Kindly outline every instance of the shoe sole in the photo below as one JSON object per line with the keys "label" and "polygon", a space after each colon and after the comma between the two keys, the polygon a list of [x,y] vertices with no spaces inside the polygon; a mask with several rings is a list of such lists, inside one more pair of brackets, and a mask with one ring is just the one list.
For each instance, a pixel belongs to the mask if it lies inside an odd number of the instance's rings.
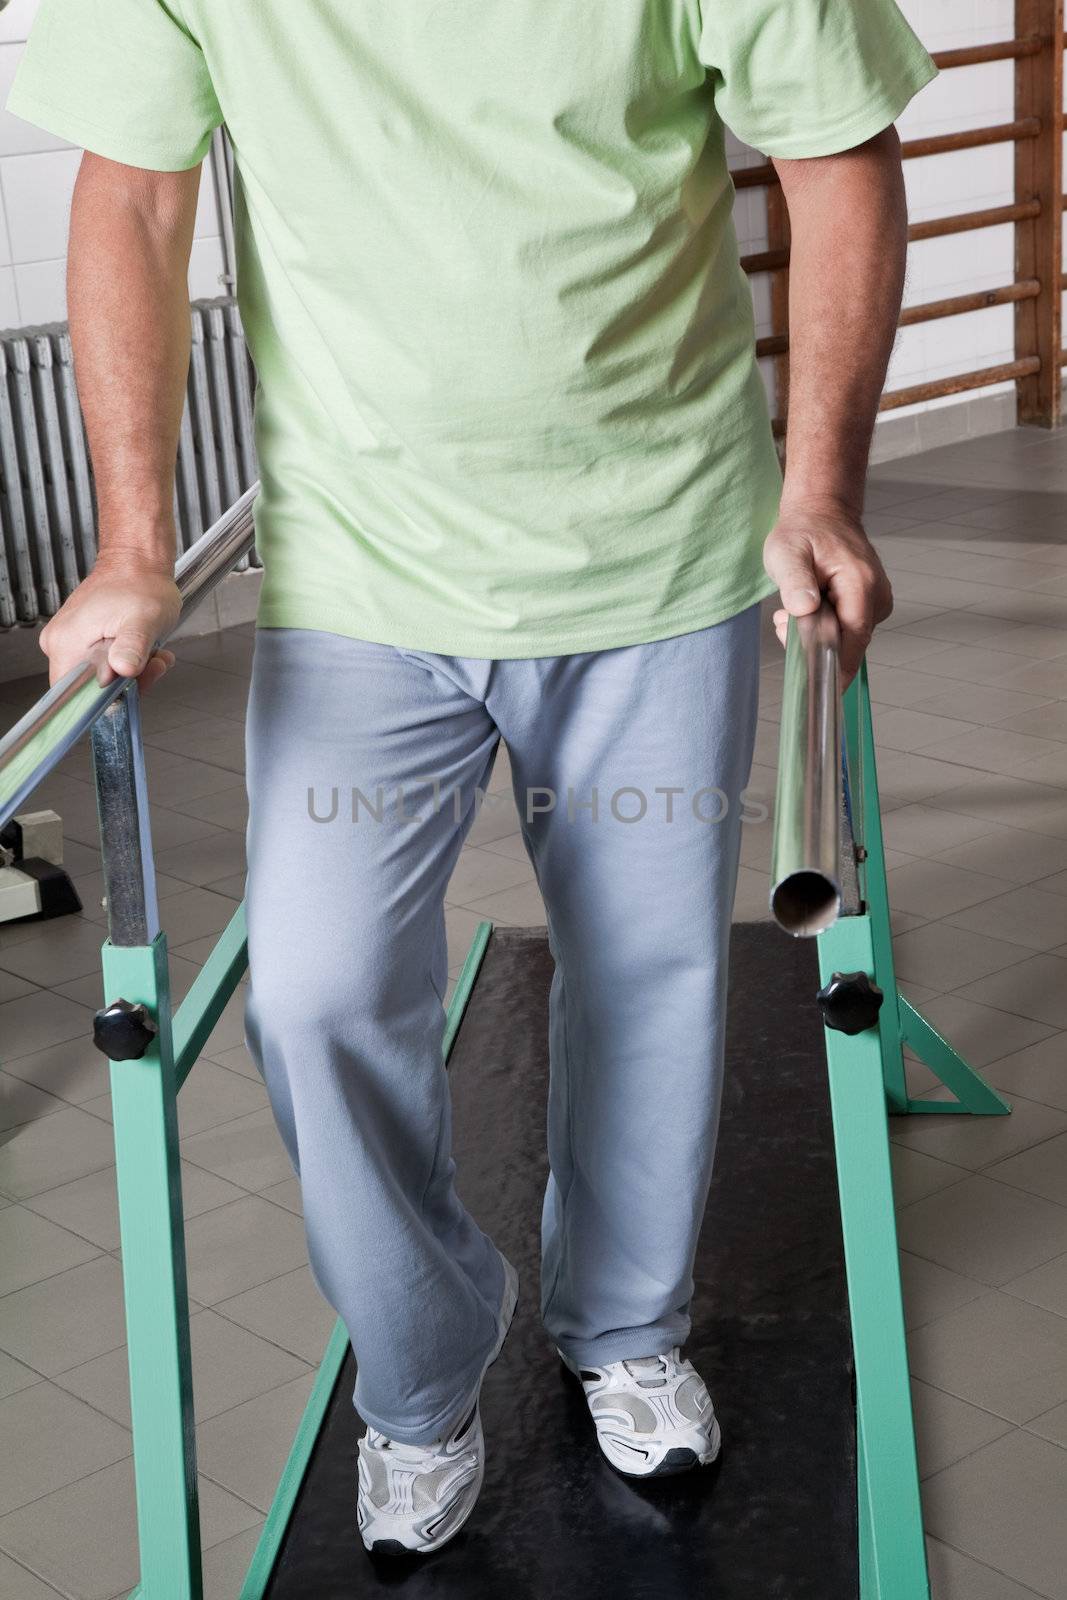
{"label": "shoe sole", "polygon": [[[484,1444],[478,1474],[472,1485],[473,1490],[469,1506],[460,1520],[441,1538],[417,1547],[410,1547],[395,1539],[377,1539],[365,1547],[372,1556],[416,1558],[433,1553],[451,1541],[461,1530],[475,1509],[484,1479],[485,1455]],[[506,1257],[502,1257],[505,1265],[505,1283],[499,1317],[500,1333],[496,1344],[485,1364],[478,1384],[476,1405],[480,1405],[480,1392],[488,1370],[500,1356],[514,1320],[519,1298],[519,1279],[517,1271]]]}

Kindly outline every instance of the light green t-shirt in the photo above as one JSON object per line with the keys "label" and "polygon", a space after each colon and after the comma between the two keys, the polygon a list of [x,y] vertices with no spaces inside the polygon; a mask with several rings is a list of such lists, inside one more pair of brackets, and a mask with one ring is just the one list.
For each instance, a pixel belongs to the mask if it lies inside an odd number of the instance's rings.
{"label": "light green t-shirt", "polygon": [[392,645],[485,657],[550,655],[643,642],[714,624],[771,592],[760,551],[775,516],[781,481],[755,357],[750,289],[739,264],[723,125],[771,156],[811,157],[851,148],[887,126],[936,69],[891,0],[287,0],[43,0],[7,109],[105,157],[147,169],[186,169],[204,158],[212,130],[225,120],[237,158],[238,299],[258,375],[255,419],[263,488],[255,521],[265,568],[259,624],[323,629]]}

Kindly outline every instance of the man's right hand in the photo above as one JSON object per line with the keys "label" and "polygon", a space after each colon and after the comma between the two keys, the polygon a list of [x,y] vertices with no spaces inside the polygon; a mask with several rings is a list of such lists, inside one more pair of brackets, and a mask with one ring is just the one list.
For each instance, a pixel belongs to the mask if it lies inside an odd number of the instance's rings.
{"label": "man's right hand", "polygon": [[105,640],[108,650],[97,671],[102,685],[118,677],[136,677],[142,691],[149,689],[175,661],[171,651],[155,648],[156,642],[172,630],[180,616],[181,602],[171,567],[160,566],[137,554],[112,550],[100,553],[91,572],[40,633],[40,644],[49,661],[49,677],[52,684],[89,657],[91,647]]}

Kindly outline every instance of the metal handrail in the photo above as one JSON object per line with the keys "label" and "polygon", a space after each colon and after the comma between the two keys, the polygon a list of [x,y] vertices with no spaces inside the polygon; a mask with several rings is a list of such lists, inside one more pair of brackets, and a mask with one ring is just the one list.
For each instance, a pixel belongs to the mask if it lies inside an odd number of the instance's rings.
{"label": "metal handrail", "polygon": [[771,910],[782,929],[796,936],[810,936],[824,931],[843,914],[855,913],[860,908],[855,849],[849,811],[843,750],[839,623],[831,605],[825,600],[817,612],[799,618],[791,617],[788,623],[776,798],[771,853]]}
{"label": "metal handrail", "polygon": [[[46,692],[0,742],[0,826],[7,822],[25,800],[133,680],[122,676],[102,685],[98,674],[103,661],[102,645],[85,661],[76,666]],[[250,548],[254,540],[253,504],[259,488],[257,481],[177,560],[174,577],[182,599],[179,623],[192,613]],[[164,645],[168,634],[156,641]]]}

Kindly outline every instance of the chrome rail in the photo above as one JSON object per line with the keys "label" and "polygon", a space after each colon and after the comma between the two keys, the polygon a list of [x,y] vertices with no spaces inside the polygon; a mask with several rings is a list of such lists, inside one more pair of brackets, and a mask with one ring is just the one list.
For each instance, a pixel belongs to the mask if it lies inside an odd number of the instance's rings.
{"label": "chrome rail", "polygon": [[831,926],[841,914],[855,914],[859,909],[859,891],[844,758],[838,621],[832,606],[825,600],[816,613],[788,621],[776,799],[772,835],[770,908],[781,928],[795,936],[813,936]]}
{"label": "chrome rail", "polygon": [[[0,826],[7,822],[26,799],[133,680],[120,677],[102,685],[100,675],[106,656],[103,640],[87,659],[54,684],[0,741]],[[254,541],[253,504],[259,487],[257,482],[177,560],[175,578],[182,600],[181,621],[191,614],[249,549]],[[161,646],[169,635],[156,641]]]}

